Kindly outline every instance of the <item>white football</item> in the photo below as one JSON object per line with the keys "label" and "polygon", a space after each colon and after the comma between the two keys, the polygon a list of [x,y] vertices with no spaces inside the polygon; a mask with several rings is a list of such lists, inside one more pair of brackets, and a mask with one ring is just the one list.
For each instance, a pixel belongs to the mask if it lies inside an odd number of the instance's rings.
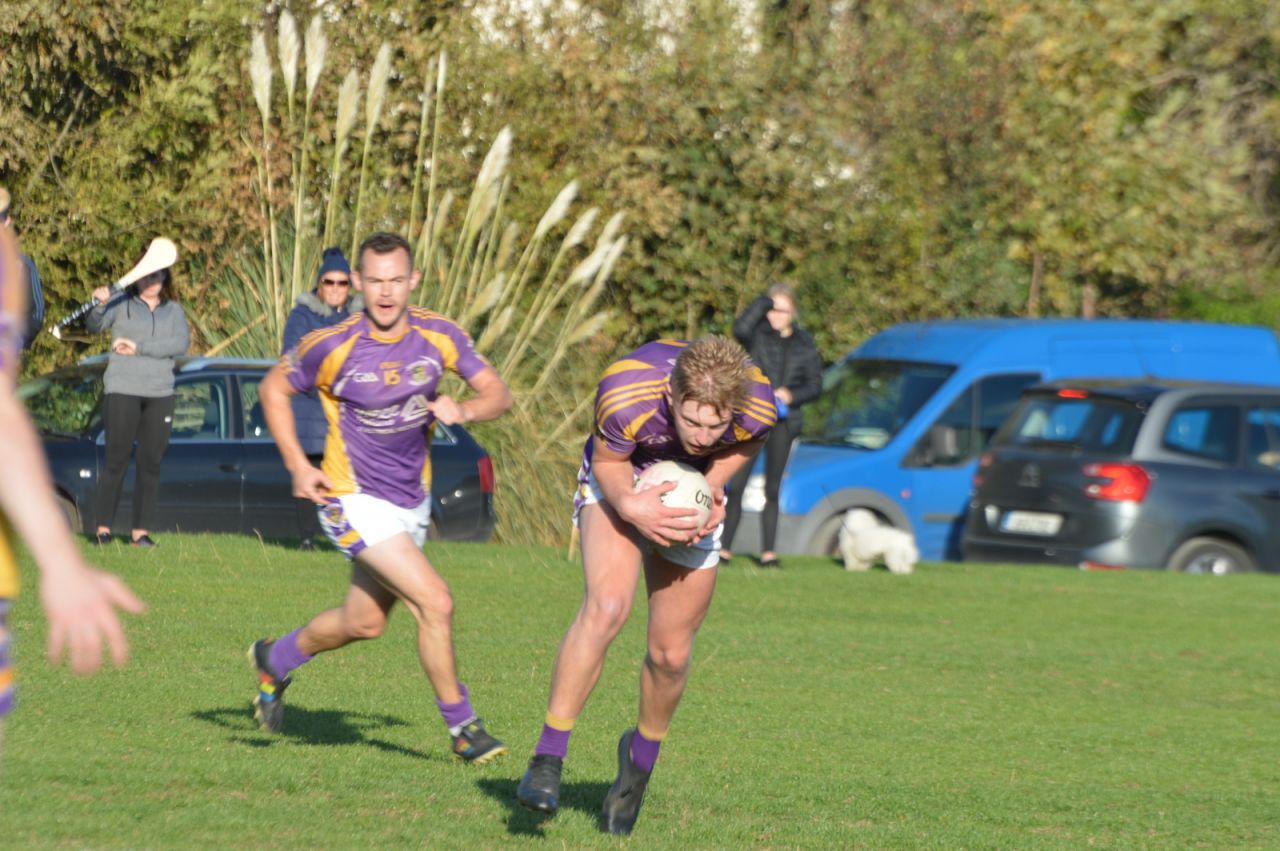
{"label": "white football", "polygon": [[699,525],[704,524],[710,515],[713,503],[711,489],[706,479],[698,470],[684,463],[670,460],[659,462],[645,469],[638,478],[635,487],[636,492],[668,482],[676,482],[676,487],[661,496],[664,504],[671,507],[692,509],[698,512],[697,518]]}

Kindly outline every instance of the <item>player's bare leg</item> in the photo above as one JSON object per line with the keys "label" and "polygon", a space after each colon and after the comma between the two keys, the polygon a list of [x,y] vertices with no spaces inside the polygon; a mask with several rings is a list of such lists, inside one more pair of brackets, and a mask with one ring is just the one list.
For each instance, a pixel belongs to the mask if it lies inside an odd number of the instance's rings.
{"label": "player's bare leg", "polygon": [[582,552],[585,589],[583,603],[563,639],[558,652],[553,672],[548,711],[559,718],[576,719],[597,682],[602,671],[608,648],[627,621],[631,610],[642,561],[642,552],[632,530],[607,504],[597,503],[583,508],[578,521],[582,530]]}
{"label": "player's bare leg", "polygon": [[505,746],[489,734],[472,709],[466,688],[459,682],[452,638],[453,599],[446,582],[436,571],[420,548],[408,534],[399,534],[361,552],[355,559],[367,570],[411,612],[417,624],[417,639],[420,662],[436,694],[438,706],[452,737],[455,756],[469,763],[484,763],[506,752]]}
{"label": "player's bare leg", "polygon": [[695,635],[708,612],[716,581],[717,568],[688,569],[651,554],[645,561],[646,584],[649,596],[648,649],[641,672],[639,717],[637,727],[624,733],[619,743],[619,773],[605,800],[602,813],[605,829],[610,833],[629,834],[634,826],[659,749],[687,683]]}
{"label": "player's bare leg", "polygon": [[553,670],[548,712],[542,735],[517,791],[517,798],[526,808],[549,815],[558,809],[561,770],[571,730],[601,674],[608,648],[629,617],[643,556],[633,530],[605,502],[585,506],[579,514],[585,590],[582,604],[561,643]]}

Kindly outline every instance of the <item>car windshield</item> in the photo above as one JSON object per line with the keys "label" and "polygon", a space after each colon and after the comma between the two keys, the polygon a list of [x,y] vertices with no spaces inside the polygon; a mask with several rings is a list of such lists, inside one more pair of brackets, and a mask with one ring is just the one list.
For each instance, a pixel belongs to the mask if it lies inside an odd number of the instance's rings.
{"label": "car windshield", "polygon": [[832,367],[824,374],[822,395],[807,407],[803,436],[809,442],[872,450],[882,448],[901,430],[954,372],[955,367],[941,364],[850,358]]}
{"label": "car windshield", "polygon": [[103,387],[101,369],[92,370],[78,369],[44,376],[22,384],[18,390],[18,396],[23,402],[40,432],[47,435],[78,436],[84,434],[97,419],[98,406]]}
{"label": "car windshield", "polygon": [[1132,402],[1114,398],[1034,395],[1023,399],[993,442],[993,447],[1014,446],[1122,457],[1131,451],[1145,411]]}

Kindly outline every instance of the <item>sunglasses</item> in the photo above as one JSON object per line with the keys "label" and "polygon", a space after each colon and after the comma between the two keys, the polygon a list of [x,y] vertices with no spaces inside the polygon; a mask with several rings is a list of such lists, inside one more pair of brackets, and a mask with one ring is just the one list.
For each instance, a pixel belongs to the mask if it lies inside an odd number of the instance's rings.
{"label": "sunglasses", "polygon": [[346,287],[350,286],[350,281],[345,279],[322,279],[321,283],[326,286],[335,287]]}

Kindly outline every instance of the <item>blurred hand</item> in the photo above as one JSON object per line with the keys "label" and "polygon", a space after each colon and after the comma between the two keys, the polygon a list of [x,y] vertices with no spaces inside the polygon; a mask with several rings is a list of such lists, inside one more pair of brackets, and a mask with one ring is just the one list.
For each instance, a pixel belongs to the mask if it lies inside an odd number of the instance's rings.
{"label": "blurred hand", "polygon": [[96,288],[92,291],[91,296],[93,300],[100,304],[104,303],[110,298],[110,289],[105,286]]}
{"label": "blurred hand", "polygon": [[133,341],[126,338],[119,338],[112,343],[112,351],[118,354],[131,356],[137,354],[137,344]]}
{"label": "blurred hand", "polygon": [[41,584],[41,597],[48,621],[48,658],[54,664],[60,664],[65,653],[72,671],[78,674],[92,674],[100,668],[105,644],[115,667],[123,666],[127,660],[128,645],[115,608],[134,614],[141,614],[146,607],[118,576],[91,568],[81,561],[43,576]]}

